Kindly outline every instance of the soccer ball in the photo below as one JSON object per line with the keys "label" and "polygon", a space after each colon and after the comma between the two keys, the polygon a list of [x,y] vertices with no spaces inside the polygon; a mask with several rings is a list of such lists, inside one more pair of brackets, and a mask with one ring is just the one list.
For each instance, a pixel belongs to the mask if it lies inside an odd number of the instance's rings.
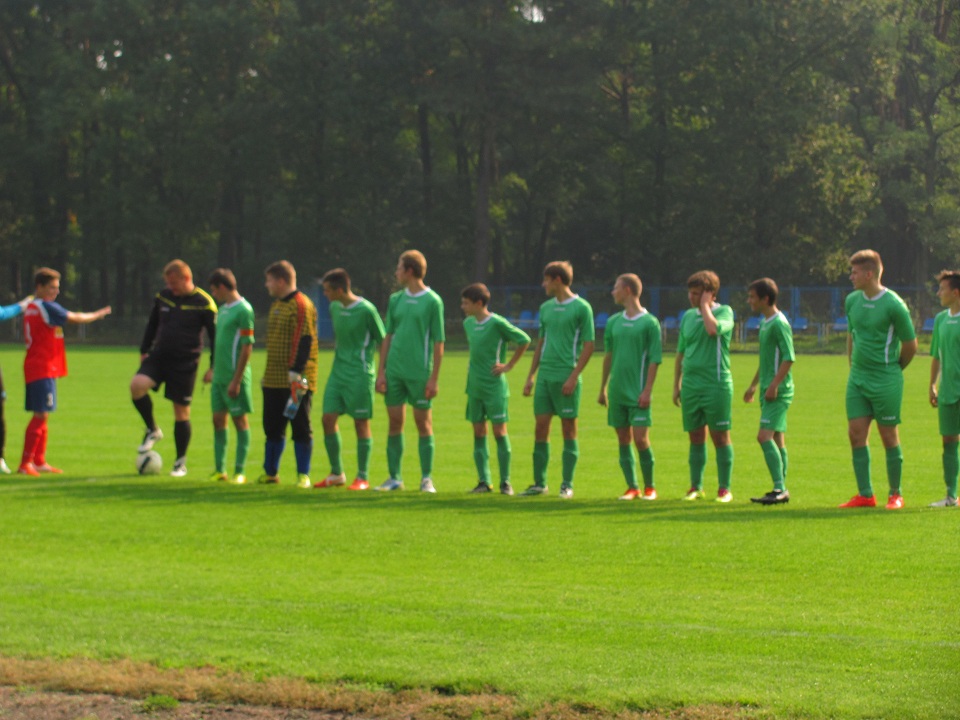
{"label": "soccer ball", "polygon": [[136,467],[139,475],[154,475],[159,473],[162,467],[162,458],[158,452],[151,450],[138,455]]}

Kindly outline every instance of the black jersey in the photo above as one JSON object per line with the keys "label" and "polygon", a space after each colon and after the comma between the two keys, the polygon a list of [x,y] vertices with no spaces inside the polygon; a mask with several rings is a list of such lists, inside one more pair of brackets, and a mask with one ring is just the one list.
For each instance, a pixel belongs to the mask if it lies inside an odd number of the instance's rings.
{"label": "black jersey", "polygon": [[210,342],[211,354],[214,345],[216,316],[217,310],[214,300],[205,292],[197,287],[191,293],[181,296],[174,295],[168,288],[157,293],[140,348],[141,355],[149,353],[172,359],[198,359],[203,347],[202,334],[206,328]]}

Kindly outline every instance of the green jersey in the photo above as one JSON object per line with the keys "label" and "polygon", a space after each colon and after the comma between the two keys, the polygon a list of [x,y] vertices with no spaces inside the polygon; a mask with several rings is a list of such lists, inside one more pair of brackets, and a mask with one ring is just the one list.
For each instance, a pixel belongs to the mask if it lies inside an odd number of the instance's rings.
{"label": "green jersey", "polygon": [[543,341],[537,377],[550,381],[566,381],[578,362],[584,342],[593,342],[595,338],[594,316],[591,306],[577,294],[562,303],[553,298],[542,304],[540,311],[540,321],[539,338]]}
{"label": "green jersey", "polygon": [[862,291],[854,291],[847,296],[845,306],[852,343],[851,375],[860,379],[895,374],[901,372],[899,361],[902,342],[912,340],[916,337],[912,321],[906,305],[899,295],[885,287],[875,298],[867,298]]}
{"label": "green jersey", "polygon": [[480,323],[474,316],[465,318],[464,327],[469,349],[469,360],[466,390],[467,394],[474,397],[487,397],[493,395],[504,397],[509,396],[509,389],[505,374],[496,376],[492,374],[493,366],[504,362],[508,342],[520,345],[531,342],[529,336],[500,315],[492,313]]}
{"label": "green jersey", "polygon": [[405,289],[392,294],[389,300],[385,326],[386,334],[392,336],[386,367],[387,374],[397,378],[412,380],[427,380],[433,369],[433,352],[435,342],[445,342],[445,334],[442,298],[428,287],[422,291],[414,295]]}
{"label": "green jersey", "polygon": [[352,304],[346,307],[340,302],[331,302],[330,307],[335,339],[334,359],[330,375],[331,378],[343,381],[359,380],[365,377],[371,378],[375,375],[374,352],[385,335],[385,330],[375,306],[364,298],[360,298]]}
{"label": "green jersey", "polygon": [[[243,297],[233,302],[220,306],[217,316],[216,327],[213,382],[227,384],[231,381],[234,375],[242,346],[254,343],[254,313],[252,307]],[[252,368],[248,362],[244,371],[243,380],[250,383]]]}
{"label": "green jersey", "polygon": [[717,323],[717,334],[713,338],[706,332],[700,308],[691,308],[685,312],[680,324],[677,354],[683,353],[682,370],[682,385],[687,388],[708,389],[720,384],[733,388],[730,364],[730,345],[734,324],[734,312],[729,306],[716,304],[711,309]]}
{"label": "green jersey", "polygon": [[952,315],[949,310],[944,310],[937,315],[935,320],[930,354],[940,362],[940,379],[938,395],[939,402],[945,405],[960,402],[960,314]]}
{"label": "green jersey", "polygon": [[[763,320],[759,329],[759,385],[762,394],[772,382],[782,363],[786,361],[795,361],[792,331],[789,322],[781,311]],[[793,397],[794,389],[792,378],[792,372],[788,372],[778,387],[777,399],[789,399]]]}
{"label": "green jersey", "polygon": [[650,365],[662,363],[661,327],[657,318],[644,309],[637,316],[629,317],[623,312],[616,313],[607,322],[604,334],[604,347],[606,352],[612,354],[608,391],[608,403],[635,406],[646,384]]}

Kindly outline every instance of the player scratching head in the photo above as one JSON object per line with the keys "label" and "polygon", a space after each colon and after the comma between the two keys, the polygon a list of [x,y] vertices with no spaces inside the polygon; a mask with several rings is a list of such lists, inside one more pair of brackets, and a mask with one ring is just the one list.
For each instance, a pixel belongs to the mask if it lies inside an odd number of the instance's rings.
{"label": "player scratching head", "polygon": [[574,295],[570,288],[573,278],[573,269],[571,263],[567,261],[554,261],[547,264],[544,269],[542,286],[547,296],[555,298],[561,302],[570,298]]}
{"label": "player scratching head", "polygon": [[461,309],[467,317],[473,317],[481,321],[490,315],[488,308],[491,295],[486,285],[482,283],[474,283],[465,287],[461,292]]}
{"label": "player scratching head", "polygon": [[869,249],[859,251],[853,254],[849,260],[851,268],[849,277],[854,289],[862,291],[869,297],[875,296],[882,289],[881,280],[883,269],[882,261],[878,252]]}
{"label": "player scratching head", "polygon": [[715,301],[716,295],[720,288],[720,281],[718,275],[714,272],[710,270],[703,270],[695,273],[690,276],[687,281],[688,297],[691,307],[697,308],[705,305],[710,308]]}

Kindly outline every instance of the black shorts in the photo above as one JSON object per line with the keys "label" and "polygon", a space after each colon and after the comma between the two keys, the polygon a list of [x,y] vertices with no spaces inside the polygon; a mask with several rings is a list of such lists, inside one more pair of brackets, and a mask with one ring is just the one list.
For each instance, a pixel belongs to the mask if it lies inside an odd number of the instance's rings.
{"label": "black shorts", "polygon": [[142,362],[137,374],[146,375],[157,383],[153,391],[158,391],[161,385],[165,385],[164,397],[179,405],[189,406],[191,401],[197,374],[199,359],[176,359],[162,358],[149,353]]}
{"label": "black shorts", "polygon": [[263,396],[263,407],[262,422],[265,435],[268,440],[276,441],[284,438],[288,421],[291,426],[292,431],[291,435],[294,442],[305,443],[312,441],[312,430],[310,417],[312,409],[312,392],[308,391],[302,399],[297,415],[290,421],[282,414],[290,397],[290,390],[281,388],[262,388]]}

